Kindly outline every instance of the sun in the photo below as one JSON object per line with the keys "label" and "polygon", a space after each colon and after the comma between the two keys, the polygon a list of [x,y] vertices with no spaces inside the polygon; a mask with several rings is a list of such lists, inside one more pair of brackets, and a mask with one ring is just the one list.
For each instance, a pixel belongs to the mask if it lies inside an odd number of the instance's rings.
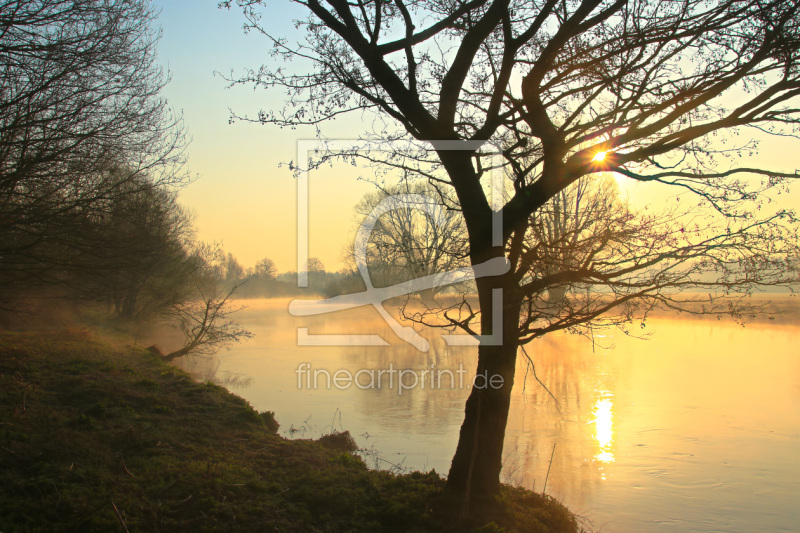
{"label": "sun", "polygon": [[606,151],[602,151],[595,154],[595,155],[592,159],[592,161],[598,162],[602,162],[605,158],[608,152]]}

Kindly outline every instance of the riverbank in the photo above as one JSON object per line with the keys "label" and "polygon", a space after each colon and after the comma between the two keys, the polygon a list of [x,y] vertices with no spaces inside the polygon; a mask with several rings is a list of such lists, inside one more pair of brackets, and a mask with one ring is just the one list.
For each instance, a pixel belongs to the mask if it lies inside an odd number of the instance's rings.
{"label": "riverbank", "polygon": [[369,470],[357,456],[320,441],[283,439],[269,430],[270,415],[256,412],[245,400],[213,384],[198,383],[146,351],[81,330],[69,332],[0,333],[0,531],[365,531],[577,531],[576,519],[553,498],[505,486],[501,497],[480,509],[472,509],[470,519],[459,523],[457,506],[443,492],[444,482],[436,472],[401,474]]}

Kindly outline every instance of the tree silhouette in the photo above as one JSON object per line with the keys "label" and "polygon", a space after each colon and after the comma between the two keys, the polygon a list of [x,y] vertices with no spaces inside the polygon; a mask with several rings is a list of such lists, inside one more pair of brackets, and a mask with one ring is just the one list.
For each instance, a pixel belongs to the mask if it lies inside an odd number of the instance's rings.
{"label": "tree silhouette", "polygon": [[154,15],[148,1],[138,0],[130,2],[31,0],[0,0],[0,212],[0,289],[7,300],[9,294],[38,283],[59,281],[56,265],[64,257],[51,252],[68,249],[74,229],[88,217],[101,217],[109,199],[160,186],[180,184],[186,176],[182,173],[184,137],[179,118],[172,114],[160,92],[167,80],[155,62],[156,30],[151,27]]}
{"label": "tree silhouette", "polygon": [[[797,255],[797,226],[793,213],[769,207],[770,194],[785,188],[796,173],[755,166],[746,157],[757,148],[753,135],[797,137],[800,52],[800,7],[792,0],[722,1],[547,0],[514,4],[506,0],[431,1],[381,0],[297,0],[309,16],[297,23],[306,33],[299,43],[269,32],[260,24],[261,0],[239,0],[251,27],[272,41],[274,56],[287,63],[251,71],[232,81],[286,90],[286,107],[233,118],[283,126],[318,125],[351,111],[375,113],[376,128],[362,133],[365,139],[409,139],[418,141],[418,150],[379,156],[402,171],[412,167],[438,186],[452,188],[468,230],[470,262],[474,265],[503,256],[511,266],[506,274],[477,279],[478,307],[453,321],[464,329],[502,336],[502,345],[480,344],[477,372],[503,376],[503,388],[472,389],[447,485],[468,500],[498,492],[504,436],[519,345],[551,331],[576,328],[613,310],[624,318],[639,316],[656,304],[710,312],[739,311],[736,294],[793,282],[790,260]],[[617,213],[572,235],[587,248],[559,265],[557,251],[542,239],[548,229],[536,226],[539,213],[557,204],[559,195],[580,179],[609,171],[667,191],[689,191],[692,210],[682,206],[653,214]],[[509,177],[503,205],[501,243],[493,241],[493,210],[484,182],[497,170]],[[564,286],[605,286],[584,299],[567,298],[563,310],[539,312],[541,296]],[[703,303],[675,295],[686,287],[716,292]],[[501,331],[493,331],[493,294],[502,294]],[[501,170],[485,152],[499,153]],[[427,172],[419,162],[433,163]]]}
{"label": "tree silhouette", "polygon": [[253,275],[257,277],[262,279],[266,279],[270,280],[275,278],[277,274],[277,268],[274,263],[271,259],[266,257],[259,260],[256,264],[253,271]]}
{"label": "tree silhouette", "polygon": [[187,355],[212,355],[224,347],[228,348],[230,344],[254,337],[252,333],[242,327],[229,316],[244,308],[231,306],[231,299],[239,286],[234,285],[223,295],[217,295],[215,289],[208,293],[198,286],[197,291],[200,297],[174,305],[171,311],[177,319],[179,329],[184,337],[184,345],[180,348],[167,354],[162,354],[166,361],[171,361]]}
{"label": "tree silhouette", "polygon": [[[416,197],[429,198],[437,195],[436,189],[427,183],[418,181],[385,188],[364,196],[354,210],[360,219],[366,218],[382,201],[391,196],[402,195],[410,201],[402,207],[388,211],[378,218],[372,230],[366,253],[367,265],[373,282],[380,286],[385,286],[463,267],[467,261],[467,241],[466,228],[460,213],[454,210],[440,209],[425,211],[411,199]],[[433,299],[442,288],[434,287],[420,291],[423,301],[434,305]],[[349,258],[354,259],[351,249]]]}
{"label": "tree silhouette", "polygon": [[[108,205],[94,207],[103,214],[87,216],[80,227],[73,227],[68,245],[58,246],[63,259],[59,264],[50,259],[47,269],[57,265],[63,274],[58,278],[60,287],[70,289],[72,297],[111,303],[116,317],[125,320],[151,318],[192,297],[194,290],[193,282],[189,279],[203,269],[206,261],[196,250],[192,217],[177,203],[177,195],[171,191],[131,182],[125,190],[125,194],[116,195],[108,200]],[[52,256],[59,255],[54,249]]]}

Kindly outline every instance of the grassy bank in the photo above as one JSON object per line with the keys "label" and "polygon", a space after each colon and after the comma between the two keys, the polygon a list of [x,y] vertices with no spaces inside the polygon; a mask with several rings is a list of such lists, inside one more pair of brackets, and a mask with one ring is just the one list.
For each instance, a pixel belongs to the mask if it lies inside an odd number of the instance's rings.
{"label": "grassy bank", "polygon": [[506,486],[501,497],[480,509],[472,509],[470,519],[459,523],[454,504],[443,491],[443,480],[435,473],[394,474],[368,470],[359,458],[322,442],[286,440],[270,432],[262,417],[246,401],[213,384],[200,384],[143,350],[100,339],[87,332],[57,333],[0,333],[0,531],[343,531],[575,531],[575,519],[558,502],[541,495]]}

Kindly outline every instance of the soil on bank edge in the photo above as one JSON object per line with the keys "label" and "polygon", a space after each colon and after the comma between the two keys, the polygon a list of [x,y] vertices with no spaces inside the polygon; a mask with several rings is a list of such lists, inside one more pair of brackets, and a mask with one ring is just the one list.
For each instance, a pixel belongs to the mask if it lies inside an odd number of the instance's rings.
{"label": "soil on bank edge", "polygon": [[579,530],[575,516],[553,498],[521,489],[504,486],[501,496],[459,521],[459,506],[443,491],[444,481],[436,472],[401,474],[369,470],[359,457],[321,441],[287,440],[268,430],[270,415],[257,413],[245,400],[211,383],[196,383],[183,372],[165,364],[155,355],[84,330],[65,332],[0,332],[0,532],[24,531],[254,531],[484,531],[555,532]]}

